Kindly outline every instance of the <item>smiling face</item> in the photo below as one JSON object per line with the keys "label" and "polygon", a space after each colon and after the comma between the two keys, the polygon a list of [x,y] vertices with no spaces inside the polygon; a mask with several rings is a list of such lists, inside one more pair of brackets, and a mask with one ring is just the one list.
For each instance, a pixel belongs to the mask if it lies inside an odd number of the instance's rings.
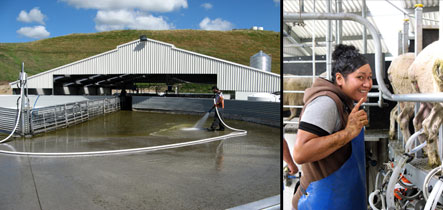
{"label": "smiling face", "polygon": [[368,93],[372,87],[372,72],[369,64],[365,64],[359,68],[355,71],[349,74],[345,77],[340,73],[336,73],[336,83],[346,95],[355,101],[359,101],[362,98],[367,97]]}

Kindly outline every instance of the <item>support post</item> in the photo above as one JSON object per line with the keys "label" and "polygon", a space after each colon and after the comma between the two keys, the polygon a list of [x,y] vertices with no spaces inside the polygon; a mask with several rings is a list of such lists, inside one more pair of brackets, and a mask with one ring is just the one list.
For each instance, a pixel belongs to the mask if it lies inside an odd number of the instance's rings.
{"label": "support post", "polygon": [[440,12],[439,13],[439,40],[443,40],[443,2],[440,1],[439,7],[439,11],[442,11]]}
{"label": "support post", "polygon": [[403,37],[402,42],[403,40],[402,44],[403,54],[408,53],[409,45],[408,46],[409,36],[409,19],[405,18],[407,19],[404,19],[403,28]]}
{"label": "support post", "polygon": [[[326,42],[327,46],[326,61],[326,71],[330,74],[332,67],[332,58],[331,60],[332,54],[331,46],[332,44],[332,20],[328,20],[327,23],[327,27]],[[327,12],[330,13],[331,13],[331,1],[333,0],[328,0],[327,3]]]}
{"label": "support post", "polygon": [[[363,53],[366,54],[367,54],[367,38],[366,27],[367,26],[363,25]],[[365,20],[366,18],[366,0],[362,0],[362,16]]]}
{"label": "support post", "polygon": [[[312,79],[314,84],[316,72],[316,50],[316,43],[315,41],[316,37],[315,30],[316,32],[316,27],[315,20],[313,21],[312,36],[312,65],[313,75]],[[313,3],[314,11],[315,14],[315,0]]]}
{"label": "support post", "polygon": [[67,107],[66,109],[66,104],[64,104],[64,108],[65,120],[65,127],[68,127],[68,120],[67,117],[68,119],[67,114],[67,109],[66,111]]}
{"label": "support post", "polygon": [[25,134],[25,115],[24,117],[25,111],[25,96],[24,89],[23,85],[25,85],[26,79],[26,75],[24,71],[24,62],[22,62],[22,66],[20,78],[22,84],[21,91],[24,91],[20,93],[22,97],[21,97],[20,101],[21,99],[21,136],[24,136]]}
{"label": "support post", "polygon": [[415,7],[415,15],[416,19],[415,30],[415,58],[420,53],[423,47],[422,44],[422,38],[423,40],[422,33],[422,26],[423,28],[422,17],[423,5],[421,4],[416,4]]}
{"label": "support post", "polygon": [[404,52],[403,45],[403,31],[399,31],[398,34],[398,55],[404,54],[402,53]]}
{"label": "support post", "polygon": [[[342,28],[343,22],[342,20],[338,20],[337,22],[336,31],[337,32],[336,39],[336,43],[337,45],[342,43]],[[342,0],[337,0],[337,13],[341,13],[343,11],[342,6]]]}
{"label": "support post", "polygon": [[54,117],[55,127],[58,128],[57,119],[56,109],[55,111],[56,108],[55,108],[53,109]]}

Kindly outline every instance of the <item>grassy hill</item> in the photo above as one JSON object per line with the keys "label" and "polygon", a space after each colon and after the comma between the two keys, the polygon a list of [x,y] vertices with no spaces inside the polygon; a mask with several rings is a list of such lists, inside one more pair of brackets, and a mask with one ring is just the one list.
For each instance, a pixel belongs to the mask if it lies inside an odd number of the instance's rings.
{"label": "grassy hill", "polygon": [[249,66],[249,61],[250,57],[261,50],[272,57],[272,72],[280,74],[280,33],[269,31],[257,31],[245,30],[223,31],[181,30],[154,31],[140,30],[122,30],[120,31],[114,31],[85,34],[74,34],[24,43],[0,43],[0,81],[13,81],[17,79],[21,68],[21,61],[25,62],[25,71],[30,75],[32,75],[116,48],[118,45],[138,39],[140,35],[145,34],[148,38],[174,44],[176,47],[215,57]]}

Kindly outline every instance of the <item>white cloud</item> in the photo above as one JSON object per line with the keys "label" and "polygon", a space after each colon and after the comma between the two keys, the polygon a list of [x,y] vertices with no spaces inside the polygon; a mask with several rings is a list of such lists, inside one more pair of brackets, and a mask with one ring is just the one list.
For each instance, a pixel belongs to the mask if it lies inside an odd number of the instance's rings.
{"label": "white cloud", "polygon": [[31,9],[28,14],[25,10],[22,10],[17,18],[18,21],[30,23],[32,22],[36,22],[41,24],[45,24],[44,20],[46,16],[42,13],[41,12],[38,7],[34,7],[36,8]]}
{"label": "white cloud", "polygon": [[213,5],[209,3],[204,3],[200,6],[206,9],[207,10],[212,9]]}
{"label": "white cloud", "polygon": [[206,30],[230,30],[233,28],[233,24],[228,21],[217,18],[215,20],[211,20],[207,17],[205,17],[200,23],[199,25],[201,29]]}
{"label": "white cloud", "polygon": [[50,33],[47,31],[45,27],[40,25],[41,26],[29,27],[23,27],[16,31],[17,33],[30,38],[39,39],[49,37]]}
{"label": "white cloud", "polygon": [[273,0],[275,4],[276,3],[280,3],[280,0]]}
{"label": "white cloud", "polygon": [[143,11],[160,12],[168,12],[188,7],[187,0],[146,0],[142,1],[138,0],[92,0],[94,1],[88,0],[60,0],[68,3],[68,4],[77,8],[91,9],[108,10],[138,9]]}
{"label": "white cloud", "polygon": [[140,12],[126,10],[108,11],[103,11],[99,10],[94,20],[96,24],[95,28],[98,31],[121,30],[122,29],[134,29],[157,30],[165,30],[170,29],[175,27],[171,24],[167,23],[168,22],[162,18],[164,17],[158,17]]}

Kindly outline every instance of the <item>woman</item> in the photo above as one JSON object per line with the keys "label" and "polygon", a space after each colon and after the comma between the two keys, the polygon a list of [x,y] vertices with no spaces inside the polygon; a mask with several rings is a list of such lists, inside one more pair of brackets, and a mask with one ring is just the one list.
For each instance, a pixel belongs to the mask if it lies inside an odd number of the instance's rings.
{"label": "woman", "polygon": [[[357,210],[366,208],[364,132],[363,128],[368,122],[367,116],[364,110],[359,110],[360,105],[366,100],[368,92],[372,87],[372,72],[367,60],[354,47],[340,44],[335,49],[332,56],[334,61],[332,71],[332,82],[322,78],[317,78],[312,87],[305,90],[304,99],[305,105],[302,111],[294,149],[294,159],[298,164],[302,164],[302,171],[301,184],[293,198],[293,207],[300,210],[309,209],[348,209]],[[355,107],[354,102],[358,102]]]}

